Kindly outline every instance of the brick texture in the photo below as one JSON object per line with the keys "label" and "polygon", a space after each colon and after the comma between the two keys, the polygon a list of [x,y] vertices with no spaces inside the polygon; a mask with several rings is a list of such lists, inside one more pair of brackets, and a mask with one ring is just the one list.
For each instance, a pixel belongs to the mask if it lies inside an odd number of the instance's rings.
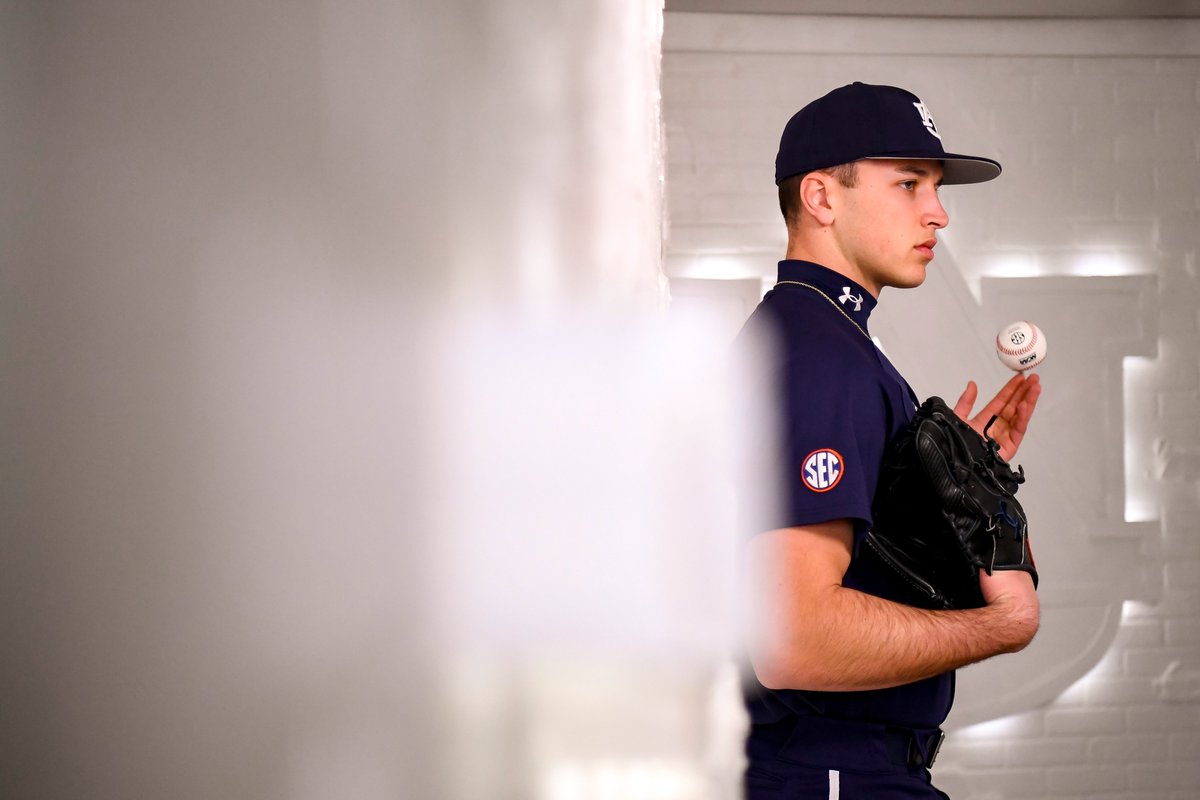
{"label": "brick texture", "polygon": [[[1197,268],[1200,227],[1200,57],[1158,55],[1115,57],[805,54],[800,41],[794,54],[665,52],[662,94],[670,157],[667,180],[671,225],[688,233],[670,240],[672,264],[712,251],[760,253],[764,277],[771,275],[783,244],[771,173],[777,136],[785,120],[808,99],[853,79],[911,87],[930,106],[951,149],[996,155],[1004,165],[1005,177],[986,192],[954,193],[951,216],[971,220],[954,230],[953,246],[969,283],[1004,256],[1021,255],[1050,273],[1068,272],[1081,253],[1100,253],[1134,271],[1157,275],[1158,349],[1143,372],[1139,390],[1152,394],[1136,427],[1147,439],[1128,443],[1157,465],[1150,486],[1162,526],[1162,544],[1146,548],[1146,558],[1161,558],[1162,599],[1128,609],[1111,651],[1099,667],[1057,699],[1021,716],[1021,723],[980,738],[967,729],[951,736],[934,775],[957,799],[1090,798],[1200,798],[1200,546],[1200,313],[1200,275]],[[1063,50],[1078,53],[1082,40]]]}

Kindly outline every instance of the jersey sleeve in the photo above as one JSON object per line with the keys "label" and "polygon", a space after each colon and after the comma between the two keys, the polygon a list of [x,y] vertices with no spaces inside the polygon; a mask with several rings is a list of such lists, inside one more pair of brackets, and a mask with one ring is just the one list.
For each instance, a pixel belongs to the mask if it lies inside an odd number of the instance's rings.
{"label": "jersey sleeve", "polygon": [[851,349],[842,352],[804,353],[783,363],[782,385],[783,497],[784,528],[842,519],[852,519],[857,540],[871,527],[871,508],[888,433],[886,401],[873,369],[859,369],[862,351]]}

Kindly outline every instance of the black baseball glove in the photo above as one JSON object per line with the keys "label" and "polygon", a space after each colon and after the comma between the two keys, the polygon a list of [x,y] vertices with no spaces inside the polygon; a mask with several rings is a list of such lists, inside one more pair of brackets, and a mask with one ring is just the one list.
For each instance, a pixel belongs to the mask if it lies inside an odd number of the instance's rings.
{"label": "black baseball glove", "polygon": [[865,538],[862,556],[897,579],[897,594],[912,605],[938,609],[977,608],[985,604],[979,585],[979,570],[1021,570],[1031,574],[1036,588],[1038,577],[1029,547],[1026,516],[1014,493],[1025,479],[1022,467],[1015,473],[999,454],[999,446],[985,431],[982,437],[938,397],[931,397],[921,406],[912,422],[893,440],[885,454],[872,512],[875,524]]}

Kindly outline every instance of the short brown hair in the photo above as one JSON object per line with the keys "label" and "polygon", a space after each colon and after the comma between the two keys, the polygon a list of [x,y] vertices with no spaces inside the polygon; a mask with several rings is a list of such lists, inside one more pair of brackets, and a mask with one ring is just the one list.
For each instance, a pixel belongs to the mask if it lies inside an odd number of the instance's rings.
{"label": "short brown hair", "polygon": [[[778,190],[780,209],[786,222],[790,225],[794,219],[798,218],[800,206],[799,197],[799,186],[808,172],[788,177],[779,183]],[[857,182],[857,174],[856,161],[814,171],[826,173],[837,179],[840,184],[847,188],[853,188]]]}

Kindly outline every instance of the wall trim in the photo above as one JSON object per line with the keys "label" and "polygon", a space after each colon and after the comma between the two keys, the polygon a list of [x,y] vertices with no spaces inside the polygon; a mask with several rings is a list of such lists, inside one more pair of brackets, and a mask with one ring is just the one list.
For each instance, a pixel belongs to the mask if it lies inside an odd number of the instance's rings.
{"label": "wall trim", "polygon": [[1200,56],[1200,19],[1028,19],[904,18],[877,16],[857,16],[665,12],[663,52],[683,52],[847,54],[954,56],[1180,57]]}

